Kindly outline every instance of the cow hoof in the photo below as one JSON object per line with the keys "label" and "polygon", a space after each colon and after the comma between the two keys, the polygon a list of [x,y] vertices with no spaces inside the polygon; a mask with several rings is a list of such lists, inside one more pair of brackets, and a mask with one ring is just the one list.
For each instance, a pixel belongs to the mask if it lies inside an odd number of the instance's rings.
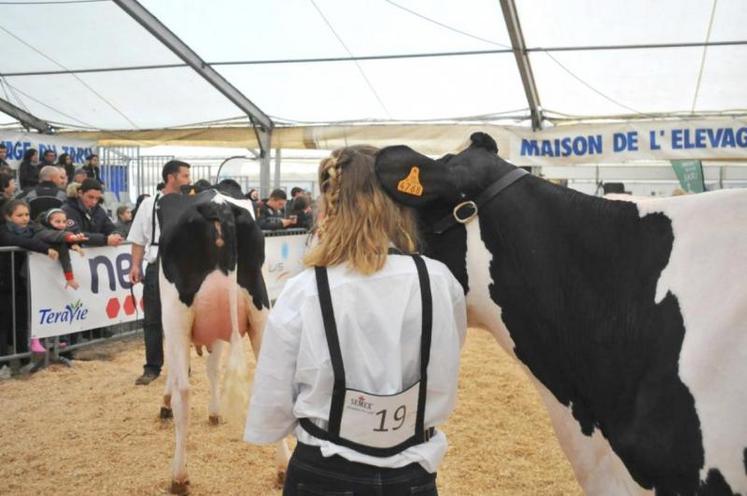
{"label": "cow hoof", "polygon": [[209,424],[212,425],[219,425],[221,420],[220,416],[218,415],[210,415],[209,418]]}
{"label": "cow hoof", "polygon": [[172,494],[185,496],[190,493],[190,484],[189,480],[180,482],[176,481],[172,481],[169,491]]}
{"label": "cow hoof", "polygon": [[163,407],[161,407],[159,416],[161,420],[167,420],[173,418],[173,412],[171,408]]}
{"label": "cow hoof", "polygon": [[283,488],[286,474],[285,470],[278,470],[277,475],[276,483],[276,487],[277,489],[281,489]]}

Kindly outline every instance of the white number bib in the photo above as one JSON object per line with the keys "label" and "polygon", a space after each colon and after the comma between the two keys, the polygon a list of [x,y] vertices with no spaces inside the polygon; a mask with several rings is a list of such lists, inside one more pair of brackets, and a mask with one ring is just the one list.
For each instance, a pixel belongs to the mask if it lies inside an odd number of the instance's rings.
{"label": "white number bib", "polygon": [[347,439],[363,445],[380,448],[394,447],[412,437],[415,432],[420,381],[404,391],[394,395],[378,395],[346,388],[345,400],[340,425],[340,436]]}

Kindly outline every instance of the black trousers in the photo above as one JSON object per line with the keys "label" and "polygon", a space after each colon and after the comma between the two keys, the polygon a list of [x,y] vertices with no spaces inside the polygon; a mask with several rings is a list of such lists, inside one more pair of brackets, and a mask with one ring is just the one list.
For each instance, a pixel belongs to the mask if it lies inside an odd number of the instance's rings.
{"label": "black trousers", "polygon": [[17,285],[15,295],[16,328],[15,331],[16,349],[12,350],[13,336],[13,294],[9,291],[0,291],[0,356],[14,353],[22,353],[28,351],[28,343],[29,339],[28,326],[28,318],[27,295],[25,285]]}
{"label": "black trousers", "polygon": [[429,473],[418,464],[414,463],[400,468],[382,468],[360,463],[351,462],[340,456],[323,457],[320,448],[298,443],[289,463],[282,496],[408,496],[412,495],[425,496],[437,496],[436,474]]}
{"label": "black trousers", "polygon": [[163,333],[161,317],[161,304],[158,281],[159,263],[155,262],[147,265],[143,282],[144,286],[143,291],[144,309],[144,331],[145,353],[146,362],[144,366],[144,372],[159,375],[164,362],[163,341]]}

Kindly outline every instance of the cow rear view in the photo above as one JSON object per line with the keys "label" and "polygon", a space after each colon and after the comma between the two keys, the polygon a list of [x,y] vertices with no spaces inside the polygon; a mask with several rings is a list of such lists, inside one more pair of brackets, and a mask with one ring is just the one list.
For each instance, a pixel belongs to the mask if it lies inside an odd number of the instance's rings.
{"label": "cow rear view", "polygon": [[[199,351],[203,345],[208,349],[207,368],[211,394],[208,411],[211,424],[220,424],[221,402],[218,383],[219,365],[224,343],[229,343],[230,347],[223,387],[223,406],[230,417],[238,417],[244,408],[248,395],[248,377],[241,337],[248,333],[254,353],[258,354],[269,302],[261,270],[264,259],[264,241],[262,233],[253,218],[251,205],[209,189],[197,196],[167,195],[159,203],[161,269],[159,280],[168,374],[161,417],[175,417],[176,447],[172,470],[171,492],[184,495],[190,489],[186,466],[186,446],[188,419],[190,343],[194,343]],[[287,460],[287,449],[282,442],[278,447],[278,469],[283,471]]]}

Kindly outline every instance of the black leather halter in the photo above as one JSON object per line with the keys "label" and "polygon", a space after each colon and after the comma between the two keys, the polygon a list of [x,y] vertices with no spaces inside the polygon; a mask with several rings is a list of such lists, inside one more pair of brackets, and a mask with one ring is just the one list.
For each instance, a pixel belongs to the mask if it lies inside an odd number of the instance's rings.
{"label": "black leather halter", "polygon": [[525,170],[520,168],[516,168],[496,181],[479,195],[475,201],[469,200],[465,201],[455,206],[452,213],[439,220],[434,226],[432,232],[435,234],[442,234],[459,223],[465,224],[472,220],[478,213],[479,209],[481,208],[501,192],[529,173]]}

